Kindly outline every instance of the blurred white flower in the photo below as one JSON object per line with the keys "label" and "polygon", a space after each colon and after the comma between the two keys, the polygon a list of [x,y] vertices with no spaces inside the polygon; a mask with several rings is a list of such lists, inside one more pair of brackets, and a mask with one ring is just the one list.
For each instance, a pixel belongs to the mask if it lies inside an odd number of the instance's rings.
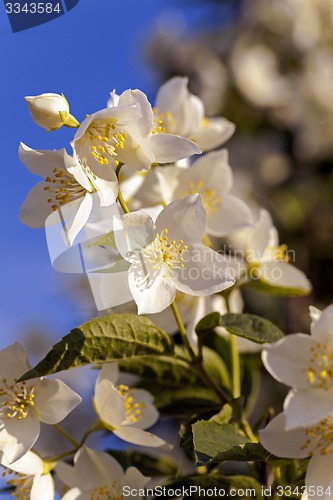
{"label": "blurred white flower", "polygon": [[147,169],[154,163],[167,163],[179,160],[201,152],[200,148],[193,142],[183,137],[163,133],[155,128],[153,121],[153,112],[150,104],[145,94],[138,90],[127,90],[121,94],[117,105],[102,110],[88,116],[80,126],[74,138],[73,148],[83,165],[90,168],[98,177],[105,178],[109,171],[121,162],[138,170]]}
{"label": "blurred white flower", "polygon": [[118,191],[118,183],[114,171],[108,180],[100,179],[90,172],[84,169],[76,158],[68,155],[65,149],[51,151],[47,150],[33,150],[21,142],[19,149],[19,157],[29,171],[46,179],[37,184],[28,194],[21,208],[20,218],[23,223],[35,228],[43,227],[47,218],[52,212],[60,209],[66,205],[70,209],[71,217],[66,222],[66,240],[70,246],[79,232],[84,226],[88,219],[93,207],[93,193],[97,193],[101,206],[108,206],[115,202]]}
{"label": "blurred white flower", "polygon": [[16,381],[31,368],[25,350],[19,343],[16,342],[0,351],[0,461],[5,457],[6,463],[10,464],[20,459],[35,444],[40,432],[40,422],[48,424],[56,424],[65,418],[81,401],[81,397],[59,379],[50,379],[38,378],[23,382]]}
{"label": "blurred white flower", "polygon": [[51,93],[47,93],[36,96],[26,96],[25,99],[28,105],[33,120],[40,126],[49,131],[57,129],[64,125],[68,127],[72,127],[77,128],[80,124],[69,112],[69,104],[65,97],[62,95]]}
{"label": "blurred white flower", "polygon": [[226,119],[221,117],[208,118],[205,116],[204,105],[200,98],[190,93],[187,87],[188,83],[188,78],[184,77],[174,77],[161,86],[157,94],[154,111],[156,127],[158,131],[165,132],[169,134],[178,134],[191,139],[197,143],[202,149],[206,151],[222,145],[232,136],[235,130],[235,125]]}
{"label": "blurred white flower", "polygon": [[174,300],[177,290],[195,296],[206,296],[223,290],[231,286],[234,282],[230,276],[227,264],[223,256],[200,243],[205,231],[206,217],[200,195],[195,194],[173,202],[161,211],[154,223],[151,217],[143,211],[139,211],[123,215],[121,219],[115,220],[115,238],[117,247],[124,259],[132,264],[128,272],[129,287],[137,305],[139,314],[150,314],[160,312],[170,305]]}
{"label": "blurred white flower", "polygon": [[156,173],[160,183],[160,191],[166,204],[190,194],[194,194],[198,193],[202,196],[202,200],[207,216],[206,229],[207,233],[216,236],[223,236],[247,226],[253,225],[253,221],[251,212],[247,205],[240,199],[230,193],[233,182],[233,178],[232,171],[228,162],[228,153],[226,149],[209,153],[195,161],[189,169],[179,169],[172,167],[165,167],[158,169]]}
{"label": "blurred white flower", "polygon": [[280,288],[291,294],[308,294],[311,290],[311,285],[304,273],[289,263],[290,258],[294,255],[292,251],[288,251],[287,245],[279,245],[277,229],[273,226],[270,214],[265,210],[261,208],[259,219],[254,228],[245,233],[246,240],[245,260],[240,259],[236,252],[235,256],[229,257],[228,261],[229,265],[233,272],[233,277],[237,279],[242,277],[257,280],[262,284]]}
{"label": "blurred white flower", "polygon": [[52,464],[45,462],[36,454],[30,451],[29,451],[20,459],[10,464],[2,457],[1,464],[6,468],[2,475],[5,479],[8,486],[15,487],[14,497],[19,499],[42,500],[54,500],[55,496],[55,491],[54,482],[50,471],[53,467]]}
{"label": "blurred white flower", "polygon": [[117,363],[106,363],[102,365],[100,374],[95,385],[95,393],[93,399],[94,408],[104,426],[114,433],[118,437],[123,440],[136,445],[155,447],[167,446],[165,441],[151,433],[144,430],[155,424],[159,418],[159,414],[153,403],[153,397],[148,391],[141,389],[131,389],[127,386],[123,385],[116,386],[119,376],[119,371]]}
{"label": "blurred white flower", "polygon": [[[286,417],[284,413],[281,413],[270,422],[265,429],[259,431],[259,438],[262,445],[271,453],[279,457],[303,459],[311,456],[305,477],[305,486],[309,494],[309,498],[316,500],[330,500],[332,494],[333,484],[333,478],[332,474],[333,464],[333,415],[330,415],[313,426],[300,427],[290,430],[286,429]],[[308,497],[306,494],[301,498],[304,500]]]}
{"label": "blurred white flower", "polygon": [[[76,454],[74,458],[74,467],[63,462],[59,462],[56,468],[57,475],[62,482],[70,488],[61,499],[66,500],[119,499],[123,498],[123,488],[127,487],[129,491],[133,489],[139,490],[145,487],[150,478],[143,476],[141,472],[135,467],[129,467],[125,473],[119,463],[107,453],[99,451],[95,451],[84,445]],[[126,497],[132,499],[132,495]]]}
{"label": "blurred white flower", "polygon": [[333,304],[321,312],[317,308],[310,307],[310,314],[312,319],[311,330],[311,336],[301,333],[289,335],[274,344],[266,346],[262,354],[263,363],[271,375],[280,382],[292,387],[284,402],[284,409],[287,429],[303,426],[311,425],[333,412],[333,370],[332,366],[333,354]]}
{"label": "blurred white flower", "polygon": [[264,45],[259,44],[250,46],[243,41],[236,46],[232,55],[231,65],[235,78],[237,86],[247,99],[258,106],[267,107],[271,107],[280,106],[286,103],[290,95],[290,90],[288,85],[288,81],[279,74],[277,57],[271,49]]}

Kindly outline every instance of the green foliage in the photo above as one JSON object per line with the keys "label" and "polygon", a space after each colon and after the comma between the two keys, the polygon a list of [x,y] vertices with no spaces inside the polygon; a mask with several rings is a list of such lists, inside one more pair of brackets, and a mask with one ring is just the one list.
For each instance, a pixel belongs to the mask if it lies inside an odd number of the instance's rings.
{"label": "green foliage", "polygon": [[256,315],[243,313],[244,314],[239,314],[227,313],[221,317],[221,325],[225,327],[229,332],[257,343],[272,343],[282,338],[284,335],[282,331],[278,327],[268,320]]}
{"label": "green foliage", "polygon": [[144,475],[148,477],[163,476],[174,477],[178,470],[178,466],[175,460],[171,457],[166,455],[156,456],[153,457],[144,453],[129,449],[125,451],[113,450],[105,450],[111,455],[120,463],[125,470],[131,466],[138,468]]}
{"label": "green foliage", "polygon": [[106,362],[123,359],[127,359],[150,355],[172,355],[174,351],[174,344],[169,335],[155,326],[150,320],[144,317],[126,313],[127,314],[116,314],[94,319],[73,330],[54,346],[42,361],[35,367],[22,376],[21,380],[26,380],[55,373],[60,371],[95,363]]}
{"label": "green foliage", "polygon": [[289,288],[277,286],[273,286],[261,279],[256,279],[248,282],[245,286],[253,289],[261,293],[269,294],[269,295],[281,297],[294,297],[308,295],[309,291],[304,289],[296,288]]}

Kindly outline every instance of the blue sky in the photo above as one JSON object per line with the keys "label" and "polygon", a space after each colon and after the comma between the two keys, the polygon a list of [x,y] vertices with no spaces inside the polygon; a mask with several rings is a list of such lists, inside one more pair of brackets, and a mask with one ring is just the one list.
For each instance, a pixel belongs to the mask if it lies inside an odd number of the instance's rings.
{"label": "blue sky", "polygon": [[2,228],[1,247],[1,300],[0,304],[1,324],[0,349],[19,337],[26,329],[43,328],[53,342],[95,312],[83,311],[70,289],[68,278],[55,272],[50,265],[43,228],[37,231],[21,224],[19,220],[20,206],[30,188],[39,180],[28,172],[18,159],[17,151],[20,140],[35,149],[48,149],[68,147],[74,130],[66,129],[47,134],[32,121],[24,99],[24,95],[36,95],[46,92],[64,93],[69,101],[72,113],[80,120],[87,114],[104,107],[109,93],[114,88],[121,92],[127,88],[141,88],[152,98],[156,91],[154,77],[145,63],[143,55],[145,42],[153,31],[156,22],[163,11],[171,8],[178,3],[166,0],[147,0],[120,2],[109,0],[80,0],[79,4],[67,14],[51,22],[29,30],[13,34],[5,13],[4,4],[0,4],[1,88],[1,166],[2,170],[0,223]]}

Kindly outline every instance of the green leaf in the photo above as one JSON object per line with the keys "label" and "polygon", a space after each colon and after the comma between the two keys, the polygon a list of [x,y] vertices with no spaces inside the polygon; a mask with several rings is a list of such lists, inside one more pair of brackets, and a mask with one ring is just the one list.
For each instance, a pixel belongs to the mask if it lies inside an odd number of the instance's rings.
{"label": "green leaf", "polygon": [[187,416],[195,411],[201,411],[205,409],[212,409],[212,411],[216,411],[220,407],[221,401],[214,391],[206,387],[191,386],[163,392],[154,396],[155,398],[154,402],[158,409],[169,415],[180,417]]}
{"label": "green leaf", "polygon": [[243,337],[257,343],[273,343],[280,339],[284,336],[283,332],[275,325],[271,322],[258,316],[251,314],[238,314],[228,313],[222,316],[222,324],[229,332],[238,336]]}
{"label": "green leaf", "polygon": [[218,326],[221,326],[221,314],[218,312],[212,312],[201,319],[197,325],[196,324],[195,330],[198,336],[201,336]]}
{"label": "green leaf", "polygon": [[231,404],[226,403],[219,412],[210,419],[210,421],[214,421],[216,423],[220,425],[227,424],[231,421],[233,414],[233,408]]}
{"label": "green leaf", "polygon": [[155,326],[150,320],[142,316],[126,313],[124,314],[116,314],[94,319],[74,329],[52,348],[45,358],[32,369],[22,376],[20,380],[26,380],[55,373],[60,371],[95,363],[112,361],[147,355],[158,355],[173,354],[174,350],[173,341],[169,335]]}
{"label": "green leaf", "polygon": [[97,246],[108,247],[106,246],[116,247],[115,239],[113,231],[110,231],[94,241],[93,243],[89,244],[89,247]]}
{"label": "green leaf", "polygon": [[226,389],[231,389],[232,384],[229,372],[227,367],[225,363],[221,357],[213,350],[207,347],[203,347],[202,353],[203,355],[203,362],[204,366],[213,379]]}
{"label": "green leaf", "polygon": [[209,421],[201,420],[192,425],[193,439],[198,464],[205,464],[213,457],[224,451],[228,450],[235,446],[243,445],[249,441],[247,437],[239,431],[235,425],[231,424],[225,424],[221,425],[213,421]]}
{"label": "green leaf", "polygon": [[126,469],[131,466],[138,468],[145,476],[149,477],[162,476],[166,476],[170,477],[175,476],[178,470],[178,463],[171,457],[166,455],[156,456],[152,456],[130,449],[125,451],[113,450],[105,450],[119,462],[124,469]]}
{"label": "green leaf", "polygon": [[264,281],[260,279],[255,279],[245,284],[246,287],[251,288],[261,293],[268,294],[273,296],[288,297],[294,297],[308,295],[311,291],[297,288],[287,288],[283,287],[273,286]]}

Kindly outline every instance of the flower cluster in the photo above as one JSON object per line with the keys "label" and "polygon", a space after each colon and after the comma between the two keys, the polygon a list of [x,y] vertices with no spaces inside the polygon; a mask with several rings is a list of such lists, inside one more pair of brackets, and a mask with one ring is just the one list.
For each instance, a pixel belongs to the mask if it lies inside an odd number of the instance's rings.
{"label": "flower cluster", "polygon": [[[301,334],[284,338],[280,329],[266,319],[244,312],[243,290],[288,296],[309,294],[311,286],[304,273],[295,267],[294,254],[280,241],[269,212],[251,207],[236,193],[227,149],[219,149],[235,131],[235,126],[224,117],[206,118],[202,101],[188,91],[186,78],[174,77],[159,89],[154,108],[140,90],[127,90],[119,96],[113,91],[105,109],[92,113],[80,123],[69,112],[69,105],[64,96],[49,94],[26,98],[34,122],[50,131],[65,126],[77,129],[70,143],[71,150],[34,150],[21,142],[18,155],[29,170],[43,179],[28,195],[21,209],[21,221],[33,227],[46,227],[50,255],[54,268],[86,272],[100,316],[74,329],[58,343],[34,369],[29,366],[23,347],[16,343],[0,352],[0,460],[8,484],[19,497],[53,500],[56,489],[63,499],[121,499],[132,488],[144,495],[151,476],[163,476],[176,484],[233,485],[238,475],[225,475],[220,467],[225,451],[230,460],[253,462],[267,459],[246,417],[257,392],[258,352],[264,343],[262,358],[267,369],[280,381],[292,386],[282,414],[259,433],[263,445],[275,454],[298,459],[312,455],[307,478],[312,476],[318,458],[331,453],[331,425],[332,355],[331,336],[332,310],[312,310],[312,337]],[[93,363],[99,371],[91,401],[97,418],[78,441],[58,425],[82,399],[60,380],[44,376]],[[172,426],[181,419],[181,444],[195,454],[197,465],[209,465],[204,484],[200,470],[193,469],[193,475],[187,479],[171,457],[180,451],[154,427],[160,417],[175,417]],[[53,425],[71,444],[72,449],[52,456],[39,451],[40,422]],[[98,430],[103,438],[110,437],[110,445],[99,451],[100,443],[85,443]],[[124,446],[139,447],[134,450],[113,450],[116,437]],[[132,388],[122,372],[136,376]],[[308,398],[314,398],[314,407],[305,412]],[[145,450],[169,454],[152,458]],[[285,446],[279,432],[291,437]],[[228,252],[221,251],[226,241],[230,243]],[[251,440],[253,448],[244,447]]]}

